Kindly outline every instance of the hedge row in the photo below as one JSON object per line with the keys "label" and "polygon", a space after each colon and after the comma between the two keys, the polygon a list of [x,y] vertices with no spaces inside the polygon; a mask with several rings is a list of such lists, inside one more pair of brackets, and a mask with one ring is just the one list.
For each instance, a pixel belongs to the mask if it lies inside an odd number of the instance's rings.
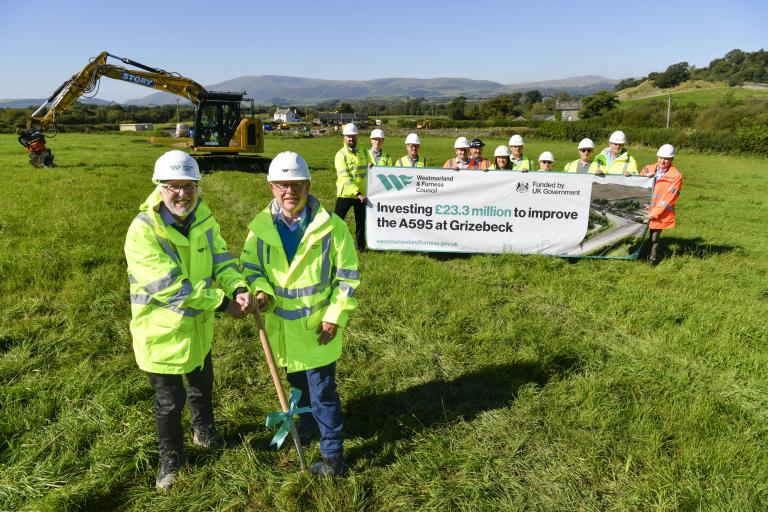
{"label": "hedge row", "polygon": [[[712,130],[649,128],[629,128],[624,130],[631,144],[638,143],[654,147],[669,143],[678,148],[688,147],[704,151],[736,153],[747,152],[768,156],[768,127],[763,126],[741,128],[735,131],[721,130]],[[577,121],[575,122],[553,122],[541,123],[534,131],[535,135],[547,138],[577,142],[586,137],[590,138],[597,142],[607,140],[613,130],[588,121]]]}

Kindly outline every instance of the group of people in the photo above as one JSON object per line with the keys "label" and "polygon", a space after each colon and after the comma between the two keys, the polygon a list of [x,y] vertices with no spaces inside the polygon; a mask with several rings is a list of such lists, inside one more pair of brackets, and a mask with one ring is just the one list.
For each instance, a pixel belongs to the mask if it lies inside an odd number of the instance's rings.
{"label": "group of people", "polygon": [[[225,443],[215,426],[212,401],[213,379],[212,349],[214,313],[222,311],[237,319],[264,312],[266,329],[277,365],[286,369],[288,383],[302,393],[297,407],[310,407],[311,413],[299,414],[298,434],[303,443],[319,438],[321,459],[311,467],[312,474],[342,476],[347,472],[343,456],[343,415],[335,381],[336,363],[341,354],[343,329],[357,305],[356,292],[360,282],[357,250],[365,251],[366,176],[372,166],[426,167],[426,160],[418,154],[420,139],[413,133],[406,138],[408,154],[395,161],[383,150],[384,133],[378,128],[371,132],[371,148],[359,149],[355,125],[344,126],[344,147],[336,153],[337,197],[334,214],[329,213],[310,192],[311,174],[306,162],[297,152],[280,152],[271,162],[267,177],[273,200],[252,219],[240,259],[229,251],[220,227],[201,194],[199,166],[189,154],[178,150],[169,151],[156,160],[152,177],[155,187],[129,227],[125,244],[132,316],[130,327],[137,364],[146,373],[155,392],[155,416],[160,458],[156,489],[163,491],[171,488],[186,457],[181,413],[187,401],[191,410],[192,443],[204,449],[222,449]],[[667,143],[659,148],[656,164],[646,166],[639,174],[656,177],[650,212],[651,262],[657,262],[660,232],[675,225],[675,204],[680,194],[682,176],[673,164],[675,149]],[[532,161],[523,154],[523,138],[514,134],[508,148],[497,148],[493,163],[482,157],[483,141],[461,137],[455,143],[456,157],[445,162],[444,169],[488,169],[531,170]],[[637,173],[634,160],[626,154],[624,134],[617,132],[611,136],[611,147],[593,159],[583,158],[566,166],[566,173]],[[354,243],[343,217],[354,207],[356,227]],[[579,144],[579,152],[589,155],[595,145],[587,138]],[[546,151],[539,160],[544,164],[555,161]]]}
{"label": "group of people", "polygon": [[270,164],[268,178],[273,200],[251,222],[240,259],[230,252],[215,218],[201,194],[199,166],[189,154],[175,149],[162,155],[154,165],[153,181],[156,185],[128,229],[125,245],[132,316],[130,327],[137,364],[146,373],[155,392],[155,416],[160,458],[156,487],[161,492],[173,487],[186,456],[181,413],[186,401],[190,406],[193,444],[207,450],[222,449],[226,444],[215,427],[212,399],[214,377],[211,353],[215,312],[225,312],[237,319],[265,312],[265,323],[276,364],[286,370],[289,384],[302,392],[298,407],[311,407],[311,413],[301,413],[297,432],[304,443],[319,437],[322,459],[311,467],[312,474],[343,476],[346,470],[343,458],[343,416],[335,382],[336,361],[342,352],[342,333],[350,314],[357,307],[356,290],[360,281],[357,255],[345,221],[325,210],[318,199],[309,193],[311,179],[308,164],[295,152],[280,152]]}
{"label": "group of people", "polygon": [[[650,220],[651,247],[648,258],[652,264],[658,263],[659,239],[661,231],[675,226],[675,204],[679,196],[682,183],[682,174],[672,165],[676,152],[672,144],[664,144],[657,150],[657,163],[648,165],[639,172],[636,160],[626,149],[627,137],[623,131],[614,131],[609,138],[609,146],[594,156],[595,144],[590,138],[583,138],[578,145],[579,159],[567,163],[562,172],[594,175],[655,176],[656,180],[651,203]],[[409,133],[405,140],[407,154],[395,161],[383,150],[384,132],[380,128],[371,131],[371,149],[358,149],[358,127],[351,122],[343,127],[344,145],[335,155],[335,166],[337,177],[337,198],[334,212],[343,219],[353,208],[355,219],[355,243],[359,251],[365,251],[365,219],[367,199],[367,171],[373,167],[427,167],[427,159],[419,155],[420,139],[416,133]],[[493,161],[483,156],[484,142],[478,138],[470,140],[463,136],[458,137],[454,143],[455,157],[445,161],[442,168],[457,171],[468,170],[553,171],[555,159],[551,151],[543,151],[538,158],[539,169],[535,169],[531,158],[524,153],[524,141],[522,135],[514,134],[510,138],[507,146],[500,145],[495,149]]]}

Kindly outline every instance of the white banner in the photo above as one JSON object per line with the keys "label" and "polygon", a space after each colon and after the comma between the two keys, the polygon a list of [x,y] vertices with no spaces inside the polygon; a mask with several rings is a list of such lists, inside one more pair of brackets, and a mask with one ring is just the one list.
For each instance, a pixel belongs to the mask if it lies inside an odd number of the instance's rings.
{"label": "white banner", "polygon": [[[461,171],[409,168],[380,167],[371,169],[368,178],[369,206],[366,219],[366,233],[368,248],[382,250],[482,253],[502,253],[507,252],[577,256],[599,253],[600,249],[624,239],[643,235],[647,224],[647,206],[653,181],[649,178],[615,176],[597,177],[592,175],[549,172]],[[593,197],[593,181],[598,184],[605,197]]]}

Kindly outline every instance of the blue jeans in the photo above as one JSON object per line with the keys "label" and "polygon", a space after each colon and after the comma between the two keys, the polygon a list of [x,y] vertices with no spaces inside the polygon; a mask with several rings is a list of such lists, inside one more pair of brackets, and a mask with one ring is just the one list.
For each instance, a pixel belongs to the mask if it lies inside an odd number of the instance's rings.
{"label": "blue jeans", "polygon": [[298,407],[311,406],[312,413],[301,414],[298,427],[299,432],[305,433],[316,432],[319,427],[320,437],[320,452],[323,457],[332,457],[343,453],[343,420],[340,400],[335,383],[335,362],[322,367],[287,374],[287,378],[291,387],[301,390],[302,394]]}

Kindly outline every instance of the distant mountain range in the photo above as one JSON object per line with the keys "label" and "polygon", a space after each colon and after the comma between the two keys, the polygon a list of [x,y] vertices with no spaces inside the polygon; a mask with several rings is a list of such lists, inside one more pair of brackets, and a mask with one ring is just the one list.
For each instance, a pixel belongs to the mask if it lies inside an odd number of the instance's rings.
{"label": "distant mountain range", "polygon": [[[412,78],[387,78],[363,81],[341,80],[328,80],[270,75],[240,77],[204,87],[213,91],[243,91],[258,104],[299,105],[315,104],[333,100],[357,100],[369,98],[405,98],[448,99],[461,95],[471,98],[488,98],[502,94],[537,89],[545,96],[560,92],[576,95],[588,95],[603,89],[612,90],[618,80],[595,76],[583,76],[557,80],[508,84],[490,81],[459,78],[416,79]],[[158,92],[139,98],[126,101],[125,105],[152,105],[175,104],[178,97],[167,93]],[[30,105],[39,106],[44,100],[25,99],[21,100],[0,100],[0,108],[25,107]],[[94,104],[107,104],[114,103],[93,98],[83,101]]]}
{"label": "distant mountain range", "polygon": [[[46,100],[42,98],[33,99],[0,99],[0,108],[14,108],[39,107]],[[100,105],[106,105],[115,104],[118,102],[102,100],[97,98],[81,98],[78,102],[87,104]]]}

